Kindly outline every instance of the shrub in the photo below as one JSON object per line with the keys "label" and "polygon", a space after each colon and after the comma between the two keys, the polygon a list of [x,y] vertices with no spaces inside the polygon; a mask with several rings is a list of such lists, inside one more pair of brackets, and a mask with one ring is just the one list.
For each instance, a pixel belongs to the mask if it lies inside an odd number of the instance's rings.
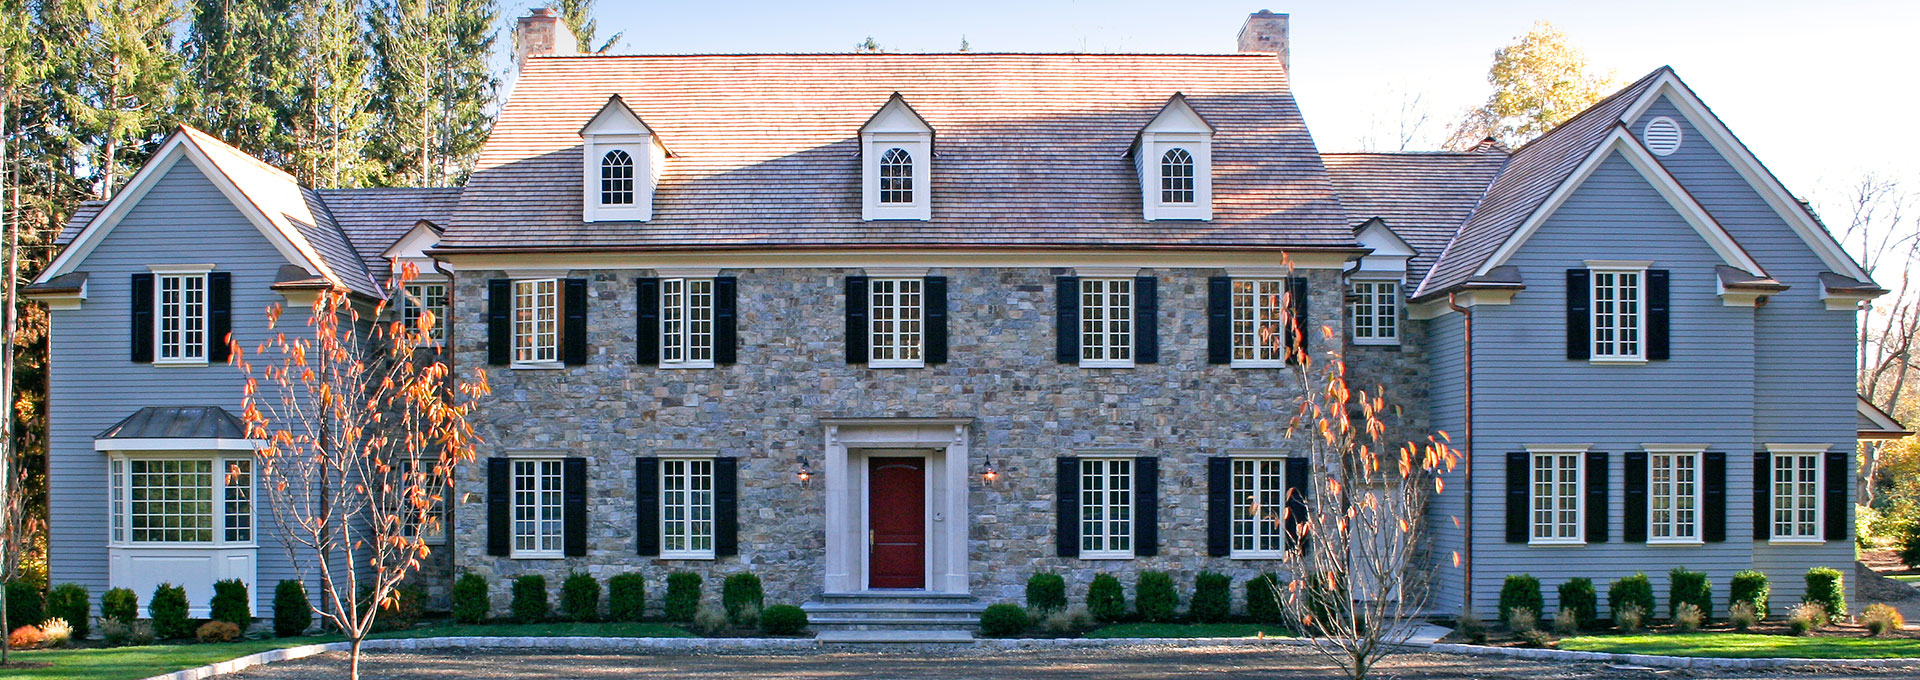
{"label": "shrub", "polygon": [[1551,646],[1552,638],[1547,632],[1535,629],[1530,629],[1520,633],[1519,636],[1524,646],[1536,648],[1546,648]]}
{"label": "shrub", "polygon": [[1506,623],[1509,629],[1517,634],[1538,630],[1538,617],[1533,610],[1526,607],[1516,607],[1508,612]]}
{"label": "shrub", "polygon": [[[374,629],[378,631],[405,630],[412,628],[424,616],[427,594],[424,588],[416,583],[394,587],[387,601],[380,603],[380,610],[376,616]],[[371,600],[370,586],[362,596]]]}
{"label": "shrub", "polygon": [[[1586,577],[1571,578],[1557,587],[1558,605],[1559,612],[1572,612],[1577,628],[1584,629],[1593,627],[1597,618],[1597,595],[1592,581]],[[1556,613],[1556,626],[1560,616]]]}
{"label": "shrub", "polygon": [[1827,617],[1822,623],[1830,623],[1844,616],[1847,610],[1841,572],[1828,567],[1813,567],[1805,574],[1806,593],[1803,601],[1821,605]]}
{"label": "shrub", "polygon": [[645,577],[637,573],[626,573],[613,576],[608,583],[609,596],[608,611],[610,620],[625,622],[637,622],[643,620],[645,609]]}
{"label": "shrub", "polygon": [[1754,606],[1749,602],[1735,602],[1729,606],[1728,621],[1737,632],[1746,632],[1759,623],[1759,617],[1755,612]]}
{"label": "shrub", "polygon": [[1456,616],[1454,631],[1467,638],[1471,644],[1484,644],[1488,637],[1486,627],[1484,623],[1476,613],[1465,611]]}
{"label": "shrub", "polygon": [[698,607],[690,626],[703,635],[711,636],[724,630],[727,626],[729,618],[726,611],[719,607],[710,604]]}
{"label": "shrub", "polygon": [[1007,603],[990,605],[981,613],[980,626],[982,634],[991,637],[1009,637],[1021,634],[1029,624],[1026,611],[1018,605]]}
{"label": "shrub", "polygon": [[760,627],[763,632],[770,635],[797,635],[808,627],[808,615],[798,606],[780,604],[767,607],[760,613]]}
{"label": "shrub", "polygon": [[8,645],[14,649],[33,649],[39,647],[45,640],[38,626],[32,625],[25,625],[15,629],[8,637]]}
{"label": "shrub", "polygon": [[513,584],[511,591],[510,610],[516,620],[522,623],[536,623],[544,620],[550,615],[550,605],[544,575],[529,574],[518,577]]}
{"label": "shrub", "polygon": [[1608,601],[1610,614],[1618,624],[1618,614],[1624,608],[1630,606],[1639,607],[1640,623],[1645,624],[1645,617],[1653,611],[1654,603],[1653,589],[1650,579],[1642,572],[1635,575],[1614,580],[1609,584]]}
{"label": "shrub", "polygon": [[209,619],[229,622],[243,630],[252,624],[250,600],[246,584],[238,579],[215,581],[213,598],[210,602]]}
{"label": "shrub", "polygon": [[1067,606],[1067,600],[1065,580],[1060,574],[1044,572],[1034,574],[1029,577],[1026,587],[1026,601],[1028,609],[1041,614],[1050,614],[1063,612]]}
{"label": "shrub", "polygon": [[53,648],[66,647],[73,636],[73,628],[64,618],[54,617],[46,620],[40,627],[44,645]]}
{"label": "shrub", "polygon": [[1140,573],[1136,585],[1136,608],[1141,619],[1150,622],[1163,622],[1172,621],[1176,616],[1178,601],[1177,590],[1169,573],[1158,571],[1146,571]]}
{"label": "shrub", "polygon": [[1118,579],[1109,574],[1101,573],[1095,575],[1088,592],[1088,609],[1099,621],[1112,622],[1124,618],[1126,611],[1124,591]]}
{"label": "shrub", "polygon": [[1789,627],[1794,635],[1806,635],[1826,624],[1829,620],[1829,615],[1823,605],[1813,602],[1804,602],[1792,609],[1788,622]]}
{"label": "shrub", "polygon": [[1898,557],[1905,566],[1911,569],[1920,567],[1920,524],[1914,524],[1906,527],[1899,538],[1899,548]]}
{"label": "shrub", "polygon": [[671,621],[680,622],[690,622],[697,611],[699,605],[702,580],[699,575],[691,572],[674,572],[669,575],[664,604],[666,618]]}
{"label": "shrub", "polygon": [[88,636],[91,613],[90,595],[85,587],[75,584],[62,584],[50,589],[47,599],[46,615],[61,619],[71,624],[71,636],[76,639],[83,639]]}
{"label": "shrub", "polygon": [[1045,617],[1041,624],[1046,632],[1058,634],[1068,633],[1092,627],[1095,623],[1091,614],[1085,607],[1075,607],[1067,610],[1056,611]]}
{"label": "shrub", "polygon": [[222,620],[211,620],[199,626],[195,633],[195,637],[202,643],[217,643],[232,642],[238,640],[240,636],[240,628],[233,623]]}
{"label": "shrub", "polygon": [[456,621],[469,624],[482,623],[489,616],[491,606],[488,593],[488,584],[484,576],[469,572],[458,577],[451,591],[451,614]]}
{"label": "shrub", "polygon": [[1745,603],[1749,605],[1750,613],[1756,620],[1763,619],[1768,615],[1768,601],[1770,590],[1767,575],[1756,570],[1743,570],[1734,575],[1730,584],[1729,605],[1731,614],[1731,605],[1738,603]]}
{"label": "shrub", "polygon": [[1213,572],[1203,571],[1195,577],[1195,590],[1190,607],[1192,618],[1203,623],[1211,623],[1224,621],[1231,615],[1231,578],[1225,575]]}
{"label": "shrub", "polygon": [[729,575],[723,582],[722,605],[729,620],[737,624],[744,625],[747,621],[748,609],[757,612],[764,608],[764,598],[761,580],[752,572],[742,572]]}
{"label": "shrub", "polygon": [[561,592],[561,611],[568,618],[575,621],[595,621],[598,617],[600,593],[600,585],[591,575],[580,572],[571,572],[563,582]]}
{"label": "shrub", "polygon": [[129,645],[143,645],[152,644],[156,638],[150,621],[145,620],[127,621],[109,618],[102,621],[102,637],[107,645],[113,647]]}
{"label": "shrub", "polygon": [[1246,583],[1246,606],[1248,614],[1256,623],[1277,624],[1283,622],[1280,604],[1279,578],[1276,573],[1269,572],[1255,577]]}
{"label": "shrub", "polygon": [[1675,631],[1684,633],[1697,631],[1704,624],[1706,617],[1697,605],[1691,602],[1683,602],[1678,606],[1672,620]]}
{"label": "shrub", "polygon": [[1516,631],[1520,629],[1512,624],[1511,611],[1524,607],[1537,616],[1544,609],[1544,601],[1539,580],[1527,574],[1511,574],[1506,577],[1500,594],[1499,605],[1500,620]]}
{"label": "shrub", "polygon": [[127,588],[112,588],[103,595],[102,602],[102,617],[115,620],[129,625],[136,620],[138,607],[137,596],[133,591]]}
{"label": "shrub", "polygon": [[156,587],[148,606],[149,614],[158,637],[162,639],[184,638],[193,635],[193,630],[188,618],[188,602],[184,587],[163,583]]}
{"label": "shrub", "polygon": [[8,630],[16,630],[23,626],[35,626],[45,619],[44,600],[44,593],[38,584],[22,579],[5,582],[4,593],[8,607],[6,622]]}
{"label": "shrub", "polygon": [[1612,619],[1616,627],[1622,631],[1630,633],[1637,632],[1645,625],[1647,610],[1636,603],[1624,605],[1614,610]]}
{"label": "shrub", "polygon": [[279,581],[275,588],[273,628],[276,636],[285,637],[301,635],[309,628],[312,622],[312,611],[303,584],[299,581],[290,579]]}
{"label": "shrub", "polygon": [[1684,568],[1674,568],[1670,573],[1669,619],[1677,621],[1679,616],[1679,609],[1682,604],[1693,604],[1697,609],[1703,625],[1709,620],[1712,609],[1711,594],[1711,583],[1705,573],[1690,571]]}
{"label": "shrub", "polygon": [[1905,623],[1904,618],[1900,612],[1890,605],[1883,603],[1875,603],[1868,606],[1862,616],[1862,622],[1869,635],[1877,637],[1891,631],[1896,631],[1903,627]]}
{"label": "shrub", "polygon": [[747,627],[757,626],[760,617],[763,610],[760,605],[749,603],[741,608],[736,625]]}
{"label": "shrub", "polygon": [[1581,624],[1577,610],[1563,607],[1556,612],[1553,621],[1554,632],[1564,635],[1571,635],[1577,633],[1581,628]]}

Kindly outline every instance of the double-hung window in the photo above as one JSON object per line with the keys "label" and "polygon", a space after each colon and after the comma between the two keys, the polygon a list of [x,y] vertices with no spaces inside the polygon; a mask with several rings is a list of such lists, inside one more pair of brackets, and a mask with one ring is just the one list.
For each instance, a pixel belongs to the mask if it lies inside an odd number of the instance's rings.
{"label": "double-hung window", "polygon": [[1130,367],[1134,366],[1133,343],[1134,280],[1127,278],[1082,278],[1080,282],[1081,359],[1079,365],[1083,367]]}
{"label": "double-hung window", "polygon": [[661,557],[671,559],[710,559],[714,557],[714,461],[710,458],[661,458],[660,463],[661,535]]}
{"label": "double-hung window", "polygon": [[924,363],[923,349],[924,329],[923,319],[924,303],[923,290],[924,280],[917,278],[874,278],[869,281],[869,366],[877,368],[896,367],[922,367]]}
{"label": "double-hung window", "polygon": [[[447,521],[447,480],[434,478],[435,461],[430,458],[417,460],[401,460],[395,470],[397,474],[394,480],[396,487],[403,488],[418,485],[426,490],[427,500],[431,504],[429,508],[400,507],[394,509],[400,518],[402,536],[409,538],[419,538],[426,544],[445,544]],[[410,499],[401,499],[399,503],[411,503]]]}
{"label": "double-hung window", "polygon": [[448,322],[448,284],[441,282],[420,282],[404,284],[401,318],[408,330],[418,329],[423,316],[431,315],[432,323],[426,330],[426,339],[434,343],[444,342],[446,326]]}
{"label": "double-hung window", "polygon": [[205,272],[193,273],[159,273],[155,275],[156,313],[155,317],[157,350],[155,357],[156,363],[205,363],[208,359],[208,277]]}
{"label": "double-hung window", "polygon": [[1231,461],[1232,513],[1230,556],[1236,559],[1269,559],[1281,557],[1284,549],[1282,516],[1285,506],[1285,460],[1281,458],[1236,458]]}
{"label": "double-hung window", "polygon": [[116,456],[109,460],[110,542],[116,545],[198,544],[210,547],[253,544],[254,510],[253,462],[251,458],[174,457],[152,458]]}
{"label": "double-hung window", "polygon": [[1823,540],[1821,520],[1822,456],[1825,446],[1819,451],[1773,451],[1771,458],[1772,464],[1771,477],[1772,538],[1776,540],[1818,542]]}
{"label": "double-hung window", "polygon": [[1702,542],[1699,527],[1701,453],[1697,452],[1668,452],[1654,451],[1649,453],[1648,489],[1649,543],[1670,543],[1689,544]]}
{"label": "double-hung window", "polygon": [[513,280],[513,312],[512,325],[513,363],[520,365],[553,365],[559,362],[559,285],[557,279]]}
{"label": "double-hung window", "polygon": [[511,468],[512,558],[561,557],[564,549],[563,460],[557,459],[513,459]]}
{"label": "double-hung window", "polygon": [[1590,276],[1592,316],[1591,335],[1591,359],[1598,361],[1637,361],[1645,358],[1643,331],[1645,327],[1644,302],[1644,287],[1645,269],[1593,269]]}
{"label": "double-hung window", "polygon": [[1281,366],[1285,364],[1285,325],[1287,280],[1283,279],[1246,279],[1234,278],[1232,282],[1231,309],[1232,353],[1230,365],[1237,367]]}
{"label": "double-hung window", "polygon": [[1353,339],[1356,344],[1371,345],[1398,345],[1399,285],[1396,281],[1358,280],[1351,283],[1353,293],[1352,314]]}
{"label": "double-hung window", "polygon": [[1080,462],[1080,512],[1081,534],[1080,557],[1087,559],[1133,558],[1133,502],[1134,460],[1130,458],[1083,458]]}
{"label": "double-hung window", "polygon": [[1583,481],[1582,453],[1573,451],[1531,452],[1530,508],[1531,512],[1529,542],[1533,544],[1584,544],[1584,525],[1581,504]]}
{"label": "double-hung window", "polygon": [[660,280],[660,364],[666,367],[695,368],[710,368],[714,366],[714,280],[710,278],[666,278]]}

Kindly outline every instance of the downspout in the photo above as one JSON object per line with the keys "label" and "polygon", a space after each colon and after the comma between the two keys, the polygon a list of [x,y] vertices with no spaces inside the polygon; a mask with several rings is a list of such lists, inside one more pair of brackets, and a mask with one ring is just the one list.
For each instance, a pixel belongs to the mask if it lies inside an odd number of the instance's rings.
{"label": "downspout", "polygon": [[1463,348],[1464,423],[1460,446],[1465,452],[1463,466],[1466,511],[1463,518],[1464,537],[1462,554],[1463,574],[1463,613],[1472,611],[1473,592],[1472,588],[1474,539],[1473,532],[1474,495],[1473,462],[1473,390],[1472,309],[1457,304],[1454,293],[1448,293],[1448,308],[1463,315]]}

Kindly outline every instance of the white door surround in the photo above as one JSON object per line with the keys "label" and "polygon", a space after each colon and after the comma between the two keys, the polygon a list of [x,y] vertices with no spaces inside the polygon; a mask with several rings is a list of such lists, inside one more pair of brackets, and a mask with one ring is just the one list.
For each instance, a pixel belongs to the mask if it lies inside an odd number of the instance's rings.
{"label": "white door surround", "polygon": [[826,549],[825,592],[831,594],[869,591],[866,564],[868,557],[866,459],[869,455],[903,455],[905,449],[927,457],[927,495],[929,507],[926,553],[928,592],[968,594],[969,479],[968,434],[971,418],[879,418],[871,419],[824,419],[826,506]]}

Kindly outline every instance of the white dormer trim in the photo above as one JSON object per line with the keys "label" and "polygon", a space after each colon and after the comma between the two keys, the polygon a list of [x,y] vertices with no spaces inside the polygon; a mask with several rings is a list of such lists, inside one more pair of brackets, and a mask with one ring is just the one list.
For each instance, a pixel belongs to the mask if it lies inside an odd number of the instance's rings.
{"label": "white dormer trim", "polygon": [[[579,131],[582,138],[582,180],[583,220],[587,222],[608,221],[648,221],[652,219],[652,202],[654,191],[670,152],[649,127],[615,94]],[[601,169],[603,158],[615,151],[624,152],[633,164],[633,192],[631,204],[602,204]]]}
{"label": "white dormer trim", "polygon": [[[1211,144],[1214,128],[1188,104],[1183,94],[1175,93],[1139,134],[1132,149],[1140,184],[1144,220],[1212,220]],[[1192,202],[1167,202],[1162,189],[1162,159],[1174,149],[1184,150],[1191,158],[1193,165]]]}
{"label": "white dormer trim", "polygon": [[1372,252],[1358,260],[1348,272],[1351,277],[1372,279],[1404,279],[1410,259],[1418,254],[1417,250],[1394,232],[1382,218],[1374,217],[1366,222],[1356,231],[1356,241]]}
{"label": "white dormer trim", "polygon": [[419,220],[409,231],[380,255],[389,262],[391,275],[396,282],[402,274],[406,264],[414,265],[417,275],[436,275],[435,260],[425,252],[436,246],[441,238],[441,228],[427,220]]}
{"label": "white dormer trim", "polygon": [[[926,221],[931,219],[931,166],[934,159],[934,129],[905,100],[903,96],[897,92],[859,128],[860,144],[859,160],[862,170],[862,190],[863,220],[913,220]],[[911,162],[910,189],[911,200],[904,202],[882,202],[881,179],[881,166],[888,153],[896,148],[907,154]]]}

